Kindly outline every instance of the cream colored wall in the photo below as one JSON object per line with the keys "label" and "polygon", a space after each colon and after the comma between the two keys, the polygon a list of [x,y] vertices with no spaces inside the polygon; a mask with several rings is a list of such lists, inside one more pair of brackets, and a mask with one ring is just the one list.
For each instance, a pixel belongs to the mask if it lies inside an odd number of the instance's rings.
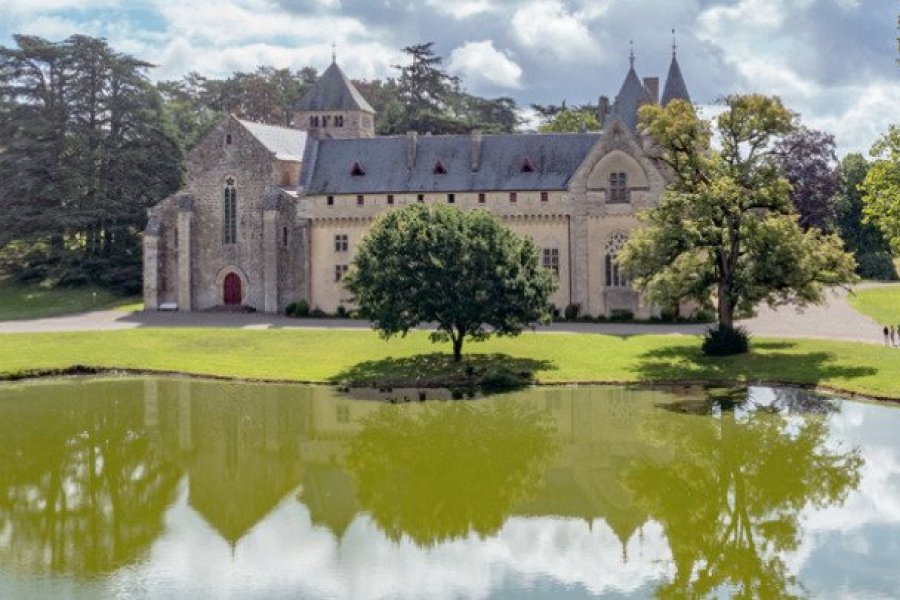
{"label": "cream colored wall", "polygon": [[[385,211],[417,203],[417,194],[394,194],[394,206],[387,205],[387,195],[364,195],[364,205],[358,206],[356,195],[334,195],[334,206],[327,206],[327,196],[311,196],[303,198],[298,209],[298,217],[311,219],[310,238],[310,306],[333,314],[339,305],[350,308],[349,293],[338,283],[334,282],[334,269],[337,264],[351,264],[357,248],[376,217]],[[566,196],[562,191],[549,192],[547,201],[542,203],[540,192],[517,192],[517,202],[511,203],[508,191],[486,193],[485,204],[478,203],[478,193],[456,193],[454,206],[464,209],[483,208],[497,214],[505,224],[518,234],[531,236],[541,248],[558,248],[560,252],[560,286],[552,301],[561,311],[570,302],[569,267],[568,218],[565,214]],[[339,234],[348,234],[349,252],[335,252],[335,236]],[[425,203],[447,202],[447,193],[425,194]]]}

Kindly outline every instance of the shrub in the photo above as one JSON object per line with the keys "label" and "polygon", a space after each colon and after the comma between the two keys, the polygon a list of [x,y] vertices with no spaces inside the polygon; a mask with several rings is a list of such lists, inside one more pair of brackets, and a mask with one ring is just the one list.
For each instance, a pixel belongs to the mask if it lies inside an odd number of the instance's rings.
{"label": "shrub", "polygon": [[529,386],[533,383],[533,379],[530,373],[523,372],[519,373],[515,372],[503,367],[489,368],[480,379],[480,387],[483,392],[487,394],[493,394],[519,390]]}
{"label": "shrub", "polygon": [[328,317],[324,311],[317,307],[310,311],[309,315],[311,318],[315,318],[319,319]]}
{"label": "shrub", "polygon": [[338,305],[336,309],[336,316],[340,318],[345,318],[348,316],[348,312],[346,308],[342,305]]}
{"label": "shrub", "polygon": [[897,281],[898,275],[895,266],[893,257],[891,253],[882,251],[862,254],[857,256],[857,274],[864,279],[869,279],[885,281]]}
{"label": "shrub", "polygon": [[625,309],[614,309],[610,312],[609,319],[611,321],[629,321],[634,319],[634,314],[632,311]]}
{"label": "shrub", "polygon": [[744,328],[740,327],[735,328],[720,324],[717,328],[708,330],[704,336],[702,347],[703,353],[708,356],[725,356],[748,353],[749,349],[749,336],[747,332]]}
{"label": "shrub", "polygon": [[287,306],[285,311],[286,315],[290,317],[301,318],[308,317],[310,313],[310,308],[308,303],[304,300],[297,301],[299,302],[292,303]]}
{"label": "shrub", "polygon": [[566,320],[573,320],[577,319],[580,313],[581,309],[581,305],[577,303],[573,303],[566,306],[564,310],[564,316]]}
{"label": "shrub", "polygon": [[701,308],[696,311],[692,316],[692,320],[703,323],[710,323],[715,321],[716,315],[714,311],[710,309],[706,308]]}

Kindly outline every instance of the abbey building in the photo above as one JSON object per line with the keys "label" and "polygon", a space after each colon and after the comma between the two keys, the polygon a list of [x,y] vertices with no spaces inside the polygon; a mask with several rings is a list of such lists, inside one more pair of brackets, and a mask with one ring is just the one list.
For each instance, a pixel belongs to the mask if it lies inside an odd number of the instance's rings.
{"label": "abbey building", "polygon": [[144,237],[144,298],[147,311],[164,308],[188,311],[243,307],[274,313],[301,299],[328,313],[351,302],[341,282],[363,237],[380,213],[414,203],[450,203],[463,209],[480,208],[490,210],[515,232],[532,237],[541,248],[544,266],[558,274],[559,288],[553,300],[559,309],[576,302],[591,316],[624,309],[644,318],[656,312],[640,298],[617,267],[616,256],[638,222],[637,213],[658,203],[667,182],[665,169],[656,156],[652,141],[637,132],[637,112],[640,105],[690,98],[674,53],[661,96],[658,78],[639,79],[633,63],[613,103],[600,99],[601,132],[568,134],[436,135],[375,136],[376,113],[334,62],[301,102],[297,129],[270,126],[226,117],[189,153],[187,186],[151,209]]}

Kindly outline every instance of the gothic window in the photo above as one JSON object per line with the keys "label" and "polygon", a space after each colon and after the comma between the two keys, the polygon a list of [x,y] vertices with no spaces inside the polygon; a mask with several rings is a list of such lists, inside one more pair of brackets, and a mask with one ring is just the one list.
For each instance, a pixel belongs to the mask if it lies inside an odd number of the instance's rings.
{"label": "gothic window", "polygon": [[627,178],[627,174],[623,172],[614,172],[609,174],[609,192],[608,203],[628,203],[629,199]]}
{"label": "gothic window", "polygon": [[347,234],[336,234],[335,237],[335,252],[347,252],[349,248],[349,240]]}
{"label": "gothic window", "polygon": [[339,283],[347,273],[350,267],[346,264],[340,264],[335,266],[335,270],[334,281]]}
{"label": "gothic window", "polygon": [[560,268],[559,255],[559,249],[555,248],[544,248],[542,252],[542,264],[543,268],[551,270],[558,276]]}
{"label": "gothic window", "polygon": [[235,182],[233,178],[227,178],[224,190],[224,199],[223,240],[224,244],[235,244],[237,241],[237,236],[236,193]]}
{"label": "gothic window", "polygon": [[608,287],[628,287],[628,282],[625,276],[620,270],[617,260],[619,254],[627,241],[627,234],[623,232],[615,232],[611,236],[606,245],[605,250],[604,262],[605,270],[605,285]]}

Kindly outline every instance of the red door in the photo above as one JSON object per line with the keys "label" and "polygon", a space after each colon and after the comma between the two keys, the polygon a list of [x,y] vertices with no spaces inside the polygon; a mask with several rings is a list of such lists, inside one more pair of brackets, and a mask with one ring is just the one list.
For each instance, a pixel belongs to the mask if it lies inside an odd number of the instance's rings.
{"label": "red door", "polygon": [[224,280],[224,304],[227,306],[239,306],[242,302],[242,298],[241,279],[234,273],[229,273]]}

